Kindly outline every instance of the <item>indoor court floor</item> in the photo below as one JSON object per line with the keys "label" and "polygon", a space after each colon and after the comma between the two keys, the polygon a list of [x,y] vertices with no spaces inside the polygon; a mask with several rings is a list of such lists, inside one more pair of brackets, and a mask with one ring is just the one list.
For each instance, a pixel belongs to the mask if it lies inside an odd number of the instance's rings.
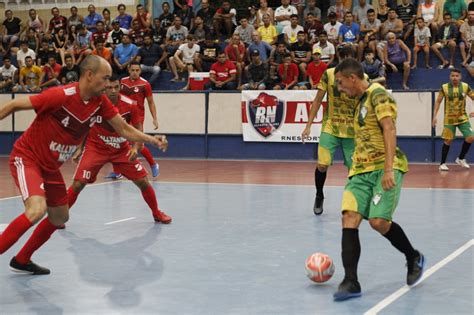
{"label": "indoor court floor", "polygon": [[[405,230],[415,247],[424,253],[427,261],[424,278],[417,286],[409,289],[405,285],[406,270],[404,257],[364,222],[360,232],[362,251],[359,266],[359,278],[362,288],[362,297],[344,302],[333,302],[332,296],[343,276],[340,248],[341,237],[340,206],[346,171],[340,163],[329,169],[324,214],[317,217],[312,212],[315,191],[313,182],[314,162],[230,161],[204,160],[164,160],[160,162],[161,175],[153,183],[161,209],[174,218],[170,225],[154,224],[149,210],[137,188],[128,181],[99,182],[86,188],[72,209],[67,228],[56,232],[48,243],[33,256],[34,261],[51,269],[49,276],[28,276],[12,273],[8,268],[9,261],[24,243],[31,230],[12,248],[0,257],[0,314],[281,314],[473,314],[474,169],[464,170],[453,164],[450,172],[439,174],[436,165],[410,164],[411,170],[406,176],[400,202],[394,218]],[[5,158],[0,158],[0,231],[24,209],[12,179]],[[333,258],[336,270],[332,279],[321,285],[314,284],[305,276],[304,261],[313,252],[325,252]],[[69,185],[75,166],[68,162],[63,168],[64,177]],[[104,175],[112,169],[108,165],[100,175]]]}

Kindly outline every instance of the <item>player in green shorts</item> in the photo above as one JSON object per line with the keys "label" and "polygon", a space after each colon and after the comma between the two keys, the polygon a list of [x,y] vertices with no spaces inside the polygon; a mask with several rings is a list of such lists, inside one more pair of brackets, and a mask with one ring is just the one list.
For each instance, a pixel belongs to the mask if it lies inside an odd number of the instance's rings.
{"label": "player in green shorts", "polygon": [[[467,83],[461,81],[462,77],[460,70],[452,69],[450,75],[450,82],[442,85],[435,103],[435,110],[432,124],[434,128],[437,123],[437,116],[443,99],[445,99],[444,110],[444,128],[441,136],[444,141],[442,149],[442,153],[441,162],[439,168],[440,171],[448,171],[449,169],[446,163],[447,156],[452,142],[455,137],[456,127],[460,130],[465,140],[460,153],[455,162],[464,168],[470,169],[470,165],[466,162],[465,156],[474,140],[474,132],[469,121],[469,118],[466,112],[466,98],[469,97],[474,100],[474,92]],[[474,118],[474,112],[471,112],[469,116]]]}
{"label": "player in green shorts", "polygon": [[334,300],[339,301],[361,296],[361,289],[357,275],[357,267],[361,250],[358,231],[358,227],[363,219],[367,219],[371,227],[390,241],[393,246],[405,255],[408,269],[406,281],[407,285],[414,285],[422,276],[424,265],[424,256],[418,251],[413,248],[402,228],[396,223],[392,221],[392,216],[398,203],[403,177],[408,170],[408,163],[405,155],[396,145],[396,130],[397,106],[392,96],[378,83],[369,84],[364,78],[364,73],[362,65],[354,59],[346,59],[337,66],[335,72],[336,81],[340,91],[345,92],[348,96],[357,98],[354,116],[355,148],[348,180],[344,191],[342,203],[342,259],[345,272],[345,276],[337,291],[334,295]]}
{"label": "player in green shorts", "polygon": [[[325,94],[327,93],[327,106],[324,108],[322,128],[318,148],[318,163],[315,172],[315,178],[316,194],[313,211],[317,215],[322,214],[323,210],[324,196],[323,189],[327,174],[327,170],[332,163],[335,151],[338,147],[342,147],[344,160],[344,163],[349,170],[351,163],[351,158],[354,148],[354,144],[353,113],[355,100],[348,97],[343,93],[339,92],[335,83],[334,74],[335,68],[330,68],[325,71],[318,85],[318,91],[315,99],[312,104],[309,115],[308,121],[302,135],[303,144],[311,132],[312,124],[318,112]],[[347,46],[340,51],[340,58],[343,59],[355,56],[351,47]]]}

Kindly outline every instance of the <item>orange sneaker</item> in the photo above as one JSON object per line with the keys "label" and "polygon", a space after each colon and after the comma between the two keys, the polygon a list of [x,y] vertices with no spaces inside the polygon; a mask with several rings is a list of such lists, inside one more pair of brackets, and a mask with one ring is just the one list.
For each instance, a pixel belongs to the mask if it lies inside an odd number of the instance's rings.
{"label": "orange sneaker", "polygon": [[172,220],[172,218],[164,213],[165,212],[158,211],[157,213],[153,214],[154,219],[156,222],[160,222],[164,224],[169,224]]}

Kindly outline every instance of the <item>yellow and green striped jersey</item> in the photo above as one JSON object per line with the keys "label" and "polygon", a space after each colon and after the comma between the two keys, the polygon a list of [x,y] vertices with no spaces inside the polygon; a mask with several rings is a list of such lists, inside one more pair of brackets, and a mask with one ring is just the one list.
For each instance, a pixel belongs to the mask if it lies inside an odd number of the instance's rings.
{"label": "yellow and green striped jersey", "polygon": [[[397,107],[396,102],[383,86],[377,83],[373,83],[368,88],[366,92],[358,101],[356,105],[354,118],[355,140],[355,150],[352,158],[353,162],[348,177],[358,174],[384,169],[385,157],[385,143],[381,126],[379,125],[379,121],[386,117],[391,117],[396,124],[397,112]],[[392,168],[404,172],[408,172],[408,162],[404,153],[397,147]]]}
{"label": "yellow and green striped jersey", "polygon": [[461,82],[458,86],[454,86],[450,83],[443,84],[439,92],[445,99],[444,108],[444,125],[458,125],[468,121],[470,121],[466,112],[466,99],[469,95],[473,95],[473,91],[467,83]]}

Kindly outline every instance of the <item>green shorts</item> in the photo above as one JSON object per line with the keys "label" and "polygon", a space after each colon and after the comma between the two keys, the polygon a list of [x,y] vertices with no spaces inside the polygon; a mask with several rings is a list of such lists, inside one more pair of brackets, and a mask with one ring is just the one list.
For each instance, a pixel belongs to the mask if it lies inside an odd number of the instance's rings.
{"label": "green shorts", "polygon": [[343,157],[344,161],[344,165],[348,168],[350,168],[352,164],[352,157],[354,150],[354,138],[343,138],[335,136],[325,132],[321,132],[319,145],[318,146],[318,163],[322,165],[328,166],[332,165],[334,155],[335,151],[338,147],[342,147]]}
{"label": "green shorts", "polygon": [[354,211],[360,213],[365,219],[378,218],[382,218],[391,221],[393,213],[398,203],[404,174],[398,170],[394,170],[395,183],[395,187],[387,191],[384,191],[381,183],[384,172],[383,170],[377,170],[371,172],[355,175],[350,178],[347,183],[344,190],[342,204],[342,211]]}
{"label": "green shorts", "polygon": [[456,128],[458,128],[461,132],[464,138],[473,137],[474,137],[474,132],[472,129],[469,121],[468,121],[458,125],[444,125],[444,128],[442,133],[441,138],[447,140],[451,140],[455,138],[456,133]]}

